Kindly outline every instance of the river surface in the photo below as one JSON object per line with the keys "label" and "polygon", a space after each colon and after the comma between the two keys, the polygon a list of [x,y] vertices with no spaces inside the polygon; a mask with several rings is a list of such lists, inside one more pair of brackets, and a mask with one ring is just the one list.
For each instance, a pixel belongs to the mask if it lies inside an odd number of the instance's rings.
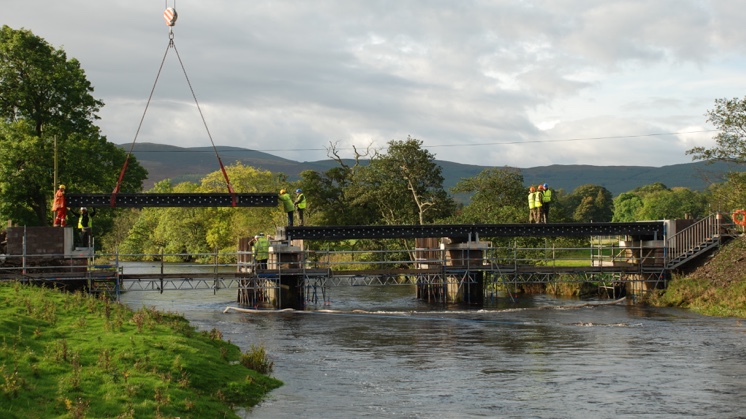
{"label": "river surface", "polygon": [[135,309],[146,306],[183,314],[199,330],[219,329],[225,338],[246,351],[253,345],[263,345],[274,364],[273,375],[286,384],[273,392],[260,405],[241,415],[247,418],[681,418],[746,418],[746,322],[739,319],[703,317],[684,310],[647,308],[620,303],[559,299],[544,295],[519,298],[515,303],[502,297],[488,309],[466,309],[455,307],[432,307],[416,300],[412,286],[341,287],[331,290],[331,304],[315,306],[306,311],[242,313],[224,309],[236,306],[236,290],[134,291],[122,295],[122,301]]}

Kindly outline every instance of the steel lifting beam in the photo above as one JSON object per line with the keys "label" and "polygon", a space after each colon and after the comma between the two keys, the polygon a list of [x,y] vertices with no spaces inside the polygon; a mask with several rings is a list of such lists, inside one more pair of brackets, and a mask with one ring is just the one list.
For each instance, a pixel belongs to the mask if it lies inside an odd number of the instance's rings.
{"label": "steel lifting beam", "polygon": [[[140,208],[147,207],[233,207],[233,196],[227,193],[120,193],[116,195],[115,207]],[[68,207],[110,207],[112,194],[67,194],[66,198]],[[237,207],[274,207],[278,205],[277,195],[273,193],[235,193]]]}
{"label": "steel lifting beam", "polygon": [[601,223],[557,223],[535,224],[494,224],[472,225],[401,225],[379,226],[307,226],[285,227],[286,238],[293,239],[332,240],[355,239],[411,238],[447,237],[469,239],[496,237],[543,236],[603,236],[624,235],[639,236],[662,239],[664,230],[663,222],[655,222]]}

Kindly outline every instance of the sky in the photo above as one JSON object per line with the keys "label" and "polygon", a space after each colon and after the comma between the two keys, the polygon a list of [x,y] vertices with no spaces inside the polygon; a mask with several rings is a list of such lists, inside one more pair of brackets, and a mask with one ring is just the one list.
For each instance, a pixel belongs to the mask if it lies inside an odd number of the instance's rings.
{"label": "sky", "polygon": [[[746,9],[741,2],[728,0],[651,0],[608,1],[586,0],[251,0],[247,1],[147,0],[0,0],[1,23],[15,29],[26,28],[79,61],[98,98],[105,103],[97,122],[110,142],[130,146],[147,142],[189,147],[232,146],[257,150],[300,162],[326,159],[332,145],[345,158],[368,149],[384,152],[390,140],[417,139],[436,159],[475,165],[522,168],[574,164],[660,167],[693,161],[686,151],[696,146],[713,147],[715,131],[705,116],[717,99],[746,97]],[[175,8],[179,17],[170,31],[162,16],[167,7]]]}

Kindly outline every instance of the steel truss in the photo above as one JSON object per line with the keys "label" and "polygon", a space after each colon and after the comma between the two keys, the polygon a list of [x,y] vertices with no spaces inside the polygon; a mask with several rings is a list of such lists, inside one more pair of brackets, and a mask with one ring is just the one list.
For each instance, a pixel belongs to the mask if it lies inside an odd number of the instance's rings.
{"label": "steel truss", "polygon": [[234,194],[220,193],[119,193],[113,196],[114,200],[112,204],[112,194],[66,194],[67,205],[71,207],[129,207],[133,208],[156,207],[228,207],[232,206],[241,207],[276,207],[278,203],[277,195],[273,193],[238,193]]}
{"label": "steel truss", "polygon": [[413,238],[434,238],[445,237],[477,240],[492,237],[534,237],[571,236],[578,237],[624,235],[638,236],[663,239],[664,235],[664,223],[659,221],[633,222],[616,223],[606,222],[583,223],[507,224],[449,225],[396,225],[374,226],[294,226],[285,228],[285,233],[288,239],[332,240],[350,239]]}

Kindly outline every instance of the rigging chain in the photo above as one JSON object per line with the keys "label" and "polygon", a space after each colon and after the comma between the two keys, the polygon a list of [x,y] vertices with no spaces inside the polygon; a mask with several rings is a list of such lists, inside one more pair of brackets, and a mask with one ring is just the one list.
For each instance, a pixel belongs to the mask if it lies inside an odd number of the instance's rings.
{"label": "rigging chain", "polygon": [[230,194],[231,194],[233,207],[237,207],[237,200],[235,192],[230,182],[229,178],[214,142],[201,109],[195,93],[188,76],[185,67],[176,47],[174,41],[174,35],[172,29],[175,24],[177,17],[174,0],[174,8],[167,8],[164,14],[164,18],[169,29],[169,42],[163,57],[147,102],[133,141],[124,163],[114,190],[111,196],[110,206],[114,209],[116,201],[116,196],[120,190],[122,181],[127,168],[129,159],[133,152],[135,144],[154,93],[157,84],[161,74],[166,58],[170,49],[174,50],[176,54],[184,75],[209,138],[215,153]]}

